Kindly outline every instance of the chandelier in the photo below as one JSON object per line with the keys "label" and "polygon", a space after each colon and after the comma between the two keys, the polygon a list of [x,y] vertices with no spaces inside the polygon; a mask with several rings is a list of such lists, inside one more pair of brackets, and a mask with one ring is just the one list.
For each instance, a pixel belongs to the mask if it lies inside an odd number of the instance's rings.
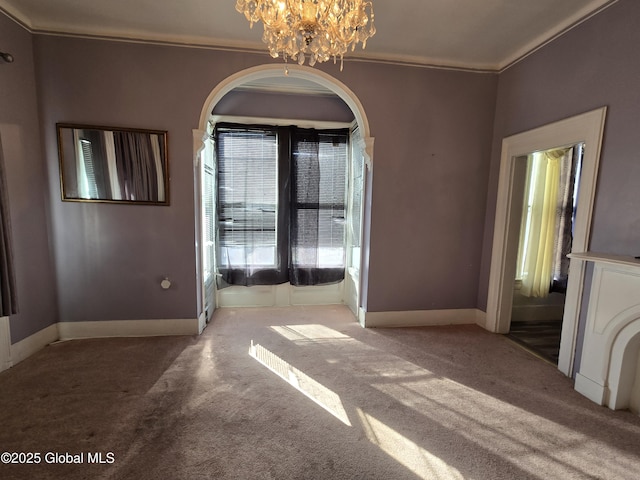
{"label": "chandelier", "polygon": [[367,39],[375,34],[373,6],[371,0],[237,0],[236,10],[244,14],[251,26],[261,20],[265,29],[261,40],[267,44],[271,57],[276,58],[282,55],[285,61],[289,58],[301,65],[307,60],[310,66],[329,60],[340,58],[342,71],[343,56],[350,48],[352,52],[359,42],[365,48]]}

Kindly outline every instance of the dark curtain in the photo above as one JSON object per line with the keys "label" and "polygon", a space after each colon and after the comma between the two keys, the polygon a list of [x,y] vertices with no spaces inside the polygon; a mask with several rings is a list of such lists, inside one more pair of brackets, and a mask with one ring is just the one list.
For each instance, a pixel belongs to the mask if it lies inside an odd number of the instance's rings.
{"label": "dark curtain", "polygon": [[157,172],[150,135],[136,132],[120,131],[114,131],[114,140],[118,178],[121,188],[122,199],[140,201],[158,201],[158,175],[163,172]]}
{"label": "dark curtain", "polygon": [[6,185],[5,171],[2,145],[0,141],[0,316],[6,316],[18,313],[18,308],[15,279],[13,268],[13,256],[11,242],[11,233],[8,196]]}
{"label": "dark curtain", "polygon": [[562,160],[561,175],[559,186],[561,190],[558,195],[559,201],[557,209],[558,225],[558,231],[556,235],[557,242],[555,246],[555,259],[554,270],[550,292],[566,293],[570,262],[567,256],[571,251],[573,238],[573,231],[575,220],[574,195],[576,179],[579,175],[582,161],[583,150],[582,145],[578,145],[568,151]]}
{"label": "dark curtain", "polygon": [[[218,218],[217,241],[218,288],[230,285],[271,285],[289,282],[294,285],[315,285],[339,282],[344,278],[344,264],[346,168],[346,144],[349,130],[329,131],[304,130],[293,127],[272,127],[229,124],[218,124],[214,133],[217,164],[217,214]],[[338,150],[341,144],[345,153],[339,158],[333,158],[329,147],[324,156],[320,155],[321,142],[327,142]],[[328,256],[334,261],[328,266],[323,261]],[[334,183],[342,184],[335,189]],[[335,177],[336,169],[341,173]]]}
{"label": "dark curtain", "polygon": [[[325,177],[335,173],[335,167],[346,169],[346,158],[338,159],[328,156],[322,159],[326,165],[325,172],[321,172],[321,158],[320,154],[321,142],[320,133],[315,130],[296,129],[293,136],[292,147],[292,189],[290,231],[291,251],[290,276],[289,280],[292,285],[316,285],[340,282],[344,277],[344,257],[342,264],[329,267],[322,265],[321,252],[336,248],[335,239],[339,242],[339,249],[344,245],[345,188],[336,188],[332,181],[339,179]],[[341,140],[337,137],[325,134],[323,140],[333,144]]]}

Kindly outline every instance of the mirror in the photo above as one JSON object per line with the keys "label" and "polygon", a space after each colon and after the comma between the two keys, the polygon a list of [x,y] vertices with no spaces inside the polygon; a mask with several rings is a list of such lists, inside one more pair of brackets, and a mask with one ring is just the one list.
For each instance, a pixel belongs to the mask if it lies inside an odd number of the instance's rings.
{"label": "mirror", "polygon": [[75,201],[169,205],[169,184],[167,150],[167,131],[161,131],[66,124],[57,124],[62,201]]}

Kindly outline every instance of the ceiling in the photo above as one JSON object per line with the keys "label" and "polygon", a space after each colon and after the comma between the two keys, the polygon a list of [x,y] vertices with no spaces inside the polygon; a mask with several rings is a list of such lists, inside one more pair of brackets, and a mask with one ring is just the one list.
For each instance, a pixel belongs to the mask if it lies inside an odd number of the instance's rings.
{"label": "ceiling", "polygon": [[[358,49],[346,57],[455,68],[500,71],[546,42],[617,0],[373,0],[377,33],[369,41],[365,50]],[[261,27],[255,26],[252,30],[242,15],[234,10],[236,0],[0,0],[0,8],[34,33],[70,34],[95,37],[131,39],[156,42],[266,51],[261,42]]]}

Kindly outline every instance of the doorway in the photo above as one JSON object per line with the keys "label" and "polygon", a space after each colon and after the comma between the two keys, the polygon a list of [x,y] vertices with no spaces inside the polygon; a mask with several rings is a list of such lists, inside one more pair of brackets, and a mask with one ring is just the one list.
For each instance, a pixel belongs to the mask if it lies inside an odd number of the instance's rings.
{"label": "doorway", "polygon": [[567,255],[571,250],[579,184],[584,145],[580,143],[569,147],[537,152],[517,159],[516,174],[524,177],[524,181],[514,177],[514,186],[522,187],[522,201],[520,227],[509,337],[543,359],[557,365],[558,362],[569,266]]}
{"label": "doorway", "polygon": [[[592,111],[503,139],[498,188],[487,306],[486,328],[491,331],[506,334],[510,331],[519,237],[522,215],[522,187],[518,188],[518,180],[524,177],[517,173],[522,164],[517,160],[536,152],[557,149],[584,143],[584,152],[577,198],[579,207],[576,211],[571,252],[588,252],[592,211],[595,197],[597,175],[606,111],[606,106]],[[577,333],[585,270],[584,262],[576,262],[571,265],[571,273],[568,277],[558,358],[558,369],[566,375],[572,376],[577,339]]]}

